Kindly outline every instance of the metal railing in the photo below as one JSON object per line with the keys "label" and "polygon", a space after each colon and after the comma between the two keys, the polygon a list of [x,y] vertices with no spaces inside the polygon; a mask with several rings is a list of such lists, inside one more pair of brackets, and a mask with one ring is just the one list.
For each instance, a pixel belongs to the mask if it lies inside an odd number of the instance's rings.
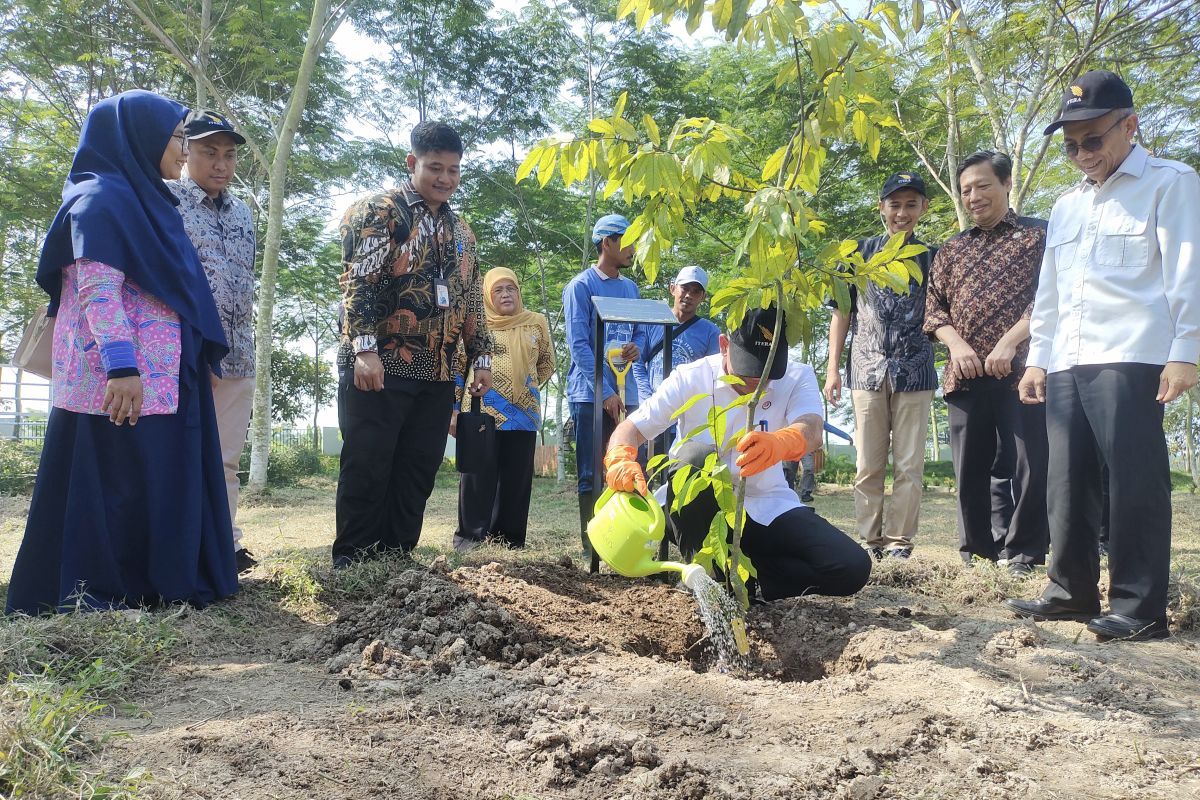
{"label": "metal railing", "polygon": [[319,433],[314,433],[312,426],[304,428],[284,427],[275,427],[272,431],[272,444],[288,446],[318,447],[320,442]]}

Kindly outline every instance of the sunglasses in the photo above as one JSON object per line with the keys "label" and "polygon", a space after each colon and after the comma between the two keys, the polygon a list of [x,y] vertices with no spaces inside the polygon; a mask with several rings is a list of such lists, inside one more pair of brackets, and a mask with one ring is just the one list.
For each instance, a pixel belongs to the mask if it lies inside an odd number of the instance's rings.
{"label": "sunglasses", "polygon": [[1092,135],[1086,137],[1078,143],[1068,141],[1064,142],[1064,151],[1068,157],[1073,157],[1077,155],[1080,150],[1091,152],[1095,152],[1099,150],[1103,147],[1103,141],[1106,136],[1126,118],[1124,116],[1116,121],[1103,132],[1097,135]]}

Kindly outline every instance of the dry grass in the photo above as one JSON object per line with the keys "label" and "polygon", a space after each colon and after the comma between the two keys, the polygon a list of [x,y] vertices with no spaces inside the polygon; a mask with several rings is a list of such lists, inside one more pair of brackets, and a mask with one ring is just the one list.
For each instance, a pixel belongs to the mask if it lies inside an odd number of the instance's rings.
{"label": "dry grass", "polygon": [[[160,614],[96,613],[37,619],[14,618],[0,622],[0,668],[10,676],[0,693],[0,797],[135,797],[142,775],[100,777],[87,769],[100,743],[79,734],[81,723],[143,682],[152,680],[169,654],[201,651],[212,642],[255,641],[276,627],[282,615],[318,624],[326,622],[343,606],[368,600],[400,566],[397,559],[381,559],[334,572],[328,559],[334,532],[334,480],[317,476],[246,501],[239,514],[248,545],[262,560],[237,598],[201,612],[181,611]],[[1030,596],[1042,589],[1041,577],[1017,581],[990,564],[966,569],[958,557],[954,495],[934,490],[926,494],[914,560],[878,564],[871,580],[875,587],[923,596],[952,614],[966,606],[983,607],[1011,594]],[[413,556],[423,564],[444,557],[448,567],[494,561],[554,560],[564,555],[579,557],[577,505],[573,486],[559,487],[551,480],[535,480],[527,550],[513,552],[490,544],[461,557],[450,548],[457,517],[457,475],[442,472],[428,506],[422,543]],[[1171,615],[1176,630],[1200,629],[1200,496],[1179,492],[1175,493]],[[0,498],[0,572],[6,578],[21,537],[28,503],[25,498]],[[849,489],[823,485],[815,503],[817,511],[844,530],[853,531],[853,504]]]}
{"label": "dry grass", "polygon": [[1189,567],[1179,567],[1172,576],[1169,592],[1169,613],[1176,628],[1181,631],[1194,631],[1200,629],[1200,569],[1193,565]]}

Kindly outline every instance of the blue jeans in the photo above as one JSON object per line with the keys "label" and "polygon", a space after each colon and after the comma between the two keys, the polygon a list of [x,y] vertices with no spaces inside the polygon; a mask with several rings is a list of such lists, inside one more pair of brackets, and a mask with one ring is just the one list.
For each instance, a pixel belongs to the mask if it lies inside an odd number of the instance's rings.
{"label": "blue jeans", "polygon": [[[593,491],[593,482],[594,472],[593,468],[594,448],[593,422],[594,404],[589,402],[585,403],[570,402],[570,410],[575,429],[576,455],[576,465],[578,477],[578,494],[587,495]],[[602,411],[603,423],[603,439],[600,447],[605,450],[616,425],[610,416]]]}

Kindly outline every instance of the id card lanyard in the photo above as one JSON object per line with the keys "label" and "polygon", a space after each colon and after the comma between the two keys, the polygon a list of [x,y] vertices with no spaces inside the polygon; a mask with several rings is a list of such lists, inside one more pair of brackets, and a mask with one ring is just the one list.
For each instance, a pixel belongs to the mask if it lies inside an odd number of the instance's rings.
{"label": "id card lanyard", "polygon": [[[436,304],[439,309],[445,310],[450,308],[450,297],[449,284],[446,275],[446,266],[444,262],[440,230],[440,213],[435,225],[435,236],[437,243],[435,251],[437,255],[438,273],[433,282]],[[461,256],[463,247],[460,241],[457,245],[457,255]]]}

